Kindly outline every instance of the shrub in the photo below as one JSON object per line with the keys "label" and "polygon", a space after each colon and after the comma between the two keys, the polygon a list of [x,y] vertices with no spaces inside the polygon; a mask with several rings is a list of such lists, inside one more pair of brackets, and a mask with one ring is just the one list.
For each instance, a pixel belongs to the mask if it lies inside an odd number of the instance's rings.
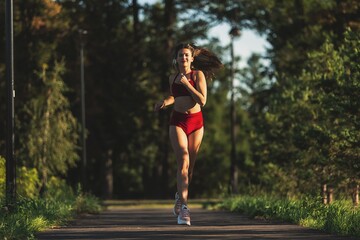
{"label": "shrub", "polygon": [[[24,167],[19,167],[16,169],[17,173],[16,184],[17,194],[23,197],[30,198],[34,198],[38,196],[38,191],[40,183],[40,182],[37,170],[34,168],[27,168],[23,166]],[[6,174],[5,170],[6,168],[5,163],[6,163],[4,158],[0,156],[0,198],[4,198],[5,196],[5,184]]]}

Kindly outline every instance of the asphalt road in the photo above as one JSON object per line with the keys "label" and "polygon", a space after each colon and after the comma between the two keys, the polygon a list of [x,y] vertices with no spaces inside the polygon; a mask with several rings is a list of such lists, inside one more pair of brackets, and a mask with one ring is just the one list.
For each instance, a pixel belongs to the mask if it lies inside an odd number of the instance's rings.
{"label": "asphalt road", "polygon": [[291,224],[251,219],[245,216],[224,211],[214,211],[202,209],[199,205],[189,206],[191,211],[191,226],[177,225],[176,217],[172,215],[172,209],[171,205],[143,205],[137,206],[122,204],[109,205],[109,208],[100,214],[96,215],[87,215],[73,221],[67,226],[59,228],[55,228],[42,232],[37,235],[37,239],[56,240],[104,239],[108,240],[113,239],[165,239],[169,240],[176,239],[218,239],[222,240],[231,239],[280,239],[295,240],[300,239],[325,240],[356,239],[352,238],[332,235]]}

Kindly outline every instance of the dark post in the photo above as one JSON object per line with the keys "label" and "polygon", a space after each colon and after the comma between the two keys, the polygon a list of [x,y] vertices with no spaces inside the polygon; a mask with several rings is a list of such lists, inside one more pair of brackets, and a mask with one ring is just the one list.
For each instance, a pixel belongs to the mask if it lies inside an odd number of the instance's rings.
{"label": "dark post", "polygon": [[80,37],[80,58],[81,86],[81,116],[82,126],[81,130],[82,154],[82,186],[86,191],[87,185],[87,167],[86,146],[86,129],[85,108],[85,91],[84,70],[84,37],[87,33],[87,31],[85,30],[80,29],[79,31]]}
{"label": "dark post", "polygon": [[6,33],[6,71],[7,93],[7,109],[6,142],[6,202],[8,205],[15,202],[16,198],[16,164],[14,156],[14,99],[15,95],[14,86],[14,73],[13,69],[14,63],[13,38],[13,0],[6,0],[6,11],[5,15]]}
{"label": "dark post", "polygon": [[234,194],[238,194],[238,170],[237,166],[236,143],[236,134],[235,129],[236,119],[236,115],[234,95],[235,95],[234,87],[235,67],[234,48],[233,44],[234,38],[240,36],[240,31],[237,27],[233,27],[229,32],[231,40],[230,46],[231,56],[231,74],[230,89],[231,93],[230,104],[230,118],[231,140],[231,155],[230,178],[230,192]]}

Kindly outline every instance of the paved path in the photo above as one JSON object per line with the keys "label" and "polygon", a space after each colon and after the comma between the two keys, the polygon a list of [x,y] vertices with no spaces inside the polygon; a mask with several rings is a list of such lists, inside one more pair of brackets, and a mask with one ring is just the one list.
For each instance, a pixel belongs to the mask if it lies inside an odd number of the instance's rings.
{"label": "paved path", "polygon": [[197,206],[191,207],[191,226],[176,225],[176,218],[172,214],[172,209],[170,205],[166,205],[162,207],[160,206],[142,206],[138,207],[124,206],[114,206],[110,207],[105,211],[98,215],[92,215],[84,216],[74,221],[68,226],[56,229],[53,229],[37,234],[38,239],[54,240],[59,239],[63,240],[98,239],[104,239],[108,240],[113,239],[165,239],[169,240],[176,239],[219,239],[223,240],[230,239],[279,239],[294,240],[299,239],[326,240],[355,239],[351,238],[330,235],[317,231],[290,224],[265,222],[261,220],[253,220],[241,215],[224,211],[213,211],[205,210]]}

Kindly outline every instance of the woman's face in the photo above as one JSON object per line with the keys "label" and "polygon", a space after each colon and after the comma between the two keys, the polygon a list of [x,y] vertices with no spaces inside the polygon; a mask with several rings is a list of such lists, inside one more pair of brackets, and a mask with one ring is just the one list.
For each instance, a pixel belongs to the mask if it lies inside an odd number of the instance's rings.
{"label": "woman's face", "polygon": [[193,62],[194,58],[193,58],[191,50],[186,48],[185,48],[178,50],[177,58],[176,60],[179,66],[190,67],[192,62]]}

